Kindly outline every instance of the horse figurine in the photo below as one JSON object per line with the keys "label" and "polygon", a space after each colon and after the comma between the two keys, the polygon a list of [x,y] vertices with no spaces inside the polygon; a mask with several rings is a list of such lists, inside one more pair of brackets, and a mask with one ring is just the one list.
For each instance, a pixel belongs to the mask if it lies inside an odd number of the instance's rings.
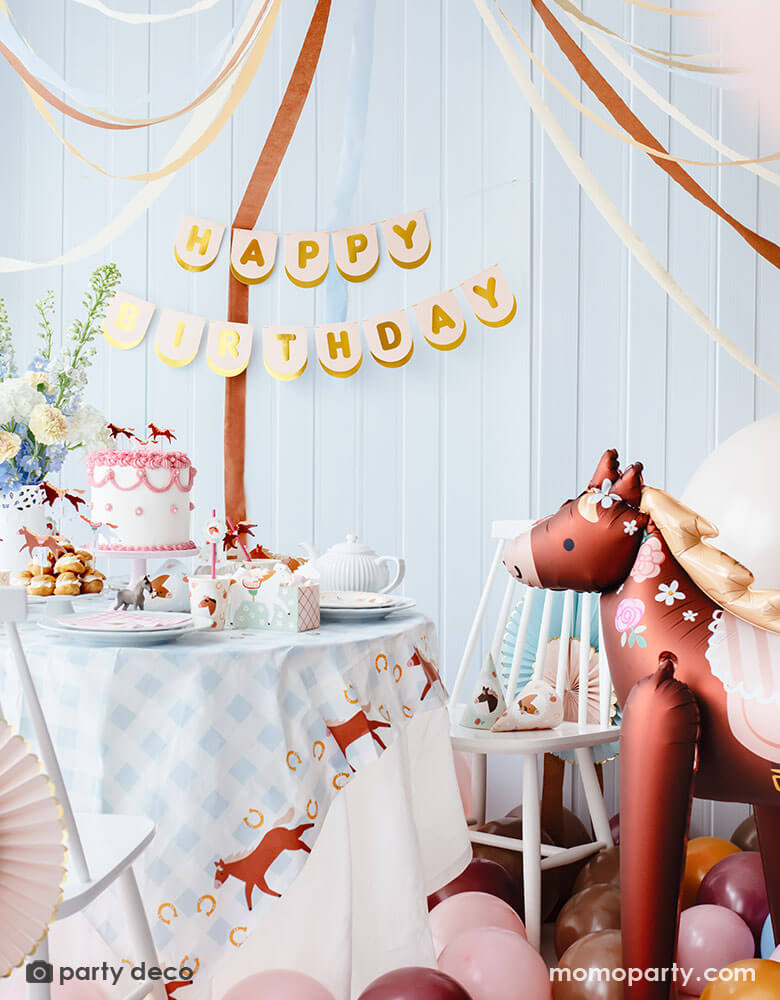
{"label": "horse figurine", "polygon": [[624,988],[627,1000],[669,1000],[692,797],[753,805],[774,926],[780,927],[780,604],[780,592],[755,590],[751,572],[704,540],[718,535],[715,526],[664,492],[644,485],[639,462],[621,473],[616,450],[606,451],[585,491],[507,545],[503,560],[511,575],[526,584],[552,590],[599,591],[605,651],[623,716],[621,740],[621,870],[623,965],[626,969],[666,970],[663,981],[652,982],[649,976]]}
{"label": "horse figurine", "polygon": [[131,605],[137,610],[144,610],[146,592],[152,595],[155,593],[154,585],[147,574],[136,583],[126,588],[118,590],[114,610],[122,610],[126,611]]}

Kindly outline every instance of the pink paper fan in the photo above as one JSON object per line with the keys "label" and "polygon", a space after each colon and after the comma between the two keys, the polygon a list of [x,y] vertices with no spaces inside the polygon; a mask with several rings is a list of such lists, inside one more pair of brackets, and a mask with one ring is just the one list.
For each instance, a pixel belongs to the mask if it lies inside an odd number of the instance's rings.
{"label": "pink paper fan", "polygon": [[[575,638],[570,638],[568,662],[566,668],[563,697],[564,707],[564,721],[576,722],[578,718],[580,642]],[[597,724],[600,719],[599,676],[599,654],[591,647],[588,669],[587,723]],[[554,638],[549,642],[545,652],[543,677],[552,687],[556,685],[560,638]]]}
{"label": "pink paper fan", "polygon": [[48,778],[42,772],[40,762],[29,750],[25,741],[14,733],[4,720],[0,719],[0,976],[6,976],[34,952],[56,914],[66,874],[65,830],[60,807]]}

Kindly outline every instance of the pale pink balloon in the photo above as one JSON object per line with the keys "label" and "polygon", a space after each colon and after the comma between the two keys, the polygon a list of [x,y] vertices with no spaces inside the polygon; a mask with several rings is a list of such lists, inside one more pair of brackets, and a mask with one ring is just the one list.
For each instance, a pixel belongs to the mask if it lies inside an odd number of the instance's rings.
{"label": "pale pink balloon", "polygon": [[684,995],[699,997],[709,982],[703,977],[707,970],[722,968],[740,960],[753,958],[755,953],[755,941],[751,930],[740,916],[725,907],[712,905],[697,905],[683,911],[680,920],[676,960],[680,968],[693,971],[693,975],[688,984],[679,986],[679,991]]}
{"label": "pale pink balloon", "polygon": [[266,997],[276,1000],[334,1000],[332,993],[310,976],[293,970],[270,970],[250,976],[231,987],[221,1000],[256,1000]]}
{"label": "pale pink balloon", "polygon": [[[107,1000],[108,994],[102,982],[80,981],[66,981],[61,987],[56,978],[51,987],[52,1000]],[[0,988],[0,997],[4,1000],[26,1000],[26,982],[23,974],[16,974],[11,983],[4,983]],[[55,966],[55,976],[57,975]]]}
{"label": "pale pink balloon", "polygon": [[466,931],[482,927],[492,927],[501,928],[518,934],[525,938],[526,934],[523,922],[512,907],[501,898],[485,892],[471,891],[453,895],[438,903],[430,913],[430,925],[437,957],[457,937]]}
{"label": "pale pink balloon", "polygon": [[717,9],[720,16],[713,23],[718,30],[717,39],[721,44],[725,63],[740,68],[744,72],[736,78],[736,92],[760,99],[762,123],[770,126],[773,140],[780,140],[780,118],[776,98],[780,88],[780,62],[777,57],[777,39],[780,35],[780,7],[775,3],[764,0],[722,0]]}
{"label": "pale pink balloon", "polygon": [[464,932],[449,944],[438,958],[439,969],[457,981],[473,1000],[517,1000],[521,994],[529,1000],[552,1000],[549,971],[543,959],[523,937],[515,932],[493,927],[483,927]]}

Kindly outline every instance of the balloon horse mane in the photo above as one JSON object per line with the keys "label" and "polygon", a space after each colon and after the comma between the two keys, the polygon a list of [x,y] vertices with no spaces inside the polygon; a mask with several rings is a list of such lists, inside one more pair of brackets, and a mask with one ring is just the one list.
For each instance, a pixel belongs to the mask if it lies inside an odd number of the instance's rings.
{"label": "balloon horse mane", "polygon": [[[625,969],[668,970],[674,963],[682,881],[692,797],[753,804],[774,927],[780,927],[780,634],[780,593],[752,589],[753,577],[746,568],[702,540],[716,536],[717,528],[670,496],[644,485],[639,462],[621,473],[616,450],[605,451],[586,490],[507,545],[503,560],[510,573],[523,583],[537,587],[599,593],[605,650],[623,717],[621,741],[621,869],[623,962]],[[668,1000],[671,983],[643,979],[624,989],[629,1000]]]}

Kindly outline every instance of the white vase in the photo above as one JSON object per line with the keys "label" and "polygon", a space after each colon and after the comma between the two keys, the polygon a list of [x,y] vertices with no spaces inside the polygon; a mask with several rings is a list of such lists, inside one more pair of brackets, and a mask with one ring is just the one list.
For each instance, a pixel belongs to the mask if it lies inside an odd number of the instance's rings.
{"label": "white vase", "polygon": [[25,541],[19,530],[26,528],[35,534],[42,537],[48,534],[47,522],[51,520],[52,510],[45,500],[45,495],[39,485],[25,485],[0,494],[0,572],[13,573],[25,569],[30,559],[30,553],[26,550],[20,551]]}

